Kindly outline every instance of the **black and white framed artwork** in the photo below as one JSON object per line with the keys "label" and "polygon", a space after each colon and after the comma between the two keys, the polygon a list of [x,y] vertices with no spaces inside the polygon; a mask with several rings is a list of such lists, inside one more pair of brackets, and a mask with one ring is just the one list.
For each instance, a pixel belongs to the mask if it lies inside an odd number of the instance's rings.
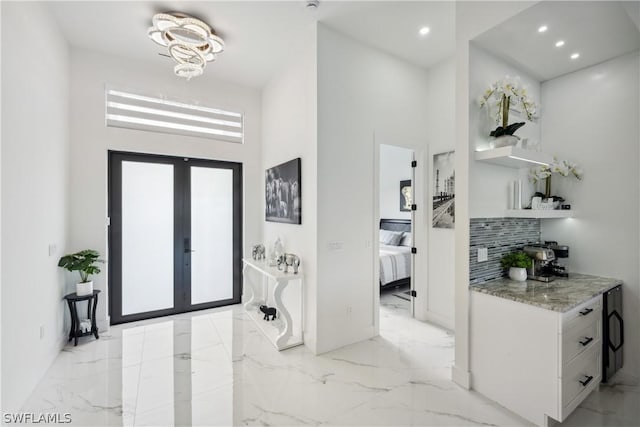
{"label": "black and white framed artwork", "polygon": [[411,205],[413,204],[412,185],[411,180],[401,180],[400,183],[400,211],[404,212],[411,211]]}
{"label": "black and white framed artwork", "polygon": [[266,170],[265,175],[265,215],[266,221],[296,224],[301,224],[301,159],[297,158]]}
{"label": "black and white framed artwork", "polygon": [[433,180],[433,228],[454,228],[455,220],[455,151],[448,152],[437,154],[433,156],[433,171],[434,175]]}

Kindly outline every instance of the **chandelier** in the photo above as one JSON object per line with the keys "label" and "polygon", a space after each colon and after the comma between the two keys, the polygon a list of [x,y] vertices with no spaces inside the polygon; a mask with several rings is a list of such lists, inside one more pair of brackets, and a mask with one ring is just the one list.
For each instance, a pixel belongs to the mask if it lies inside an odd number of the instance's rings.
{"label": "chandelier", "polygon": [[189,79],[202,75],[207,63],[215,60],[217,55],[224,50],[224,42],[220,37],[216,36],[210,26],[200,20],[181,13],[161,13],[153,16],[152,21],[153,25],[148,31],[148,35],[153,41],[162,46],[168,48],[168,55],[177,62],[173,70],[177,76]]}

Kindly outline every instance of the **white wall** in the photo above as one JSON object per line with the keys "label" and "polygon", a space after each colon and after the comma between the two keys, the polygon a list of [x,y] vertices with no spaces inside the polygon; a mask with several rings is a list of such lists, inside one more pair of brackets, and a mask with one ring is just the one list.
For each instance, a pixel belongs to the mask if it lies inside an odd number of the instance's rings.
{"label": "white wall", "polygon": [[456,2],[456,115],[456,217],[455,240],[455,327],[456,335],[455,364],[452,372],[453,380],[464,387],[470,387],[471,383],[469,367],[469,231],[470,205],[470,163],[473,159],[471,152],[472,141],[471,136],[476,133],[470,125],[470,113],[475,106],[475,92],[471,92],[470,43],[476,36],[536,3],[536,2],[477,2]]}
{"label": "white wall", "polygon": [[[503,217],[510,201],[510,185],[514,179],[523,179],[523,201],[528,199],[534,187],[527,180],[528,169],[520,170],[498,166],[473,160],[476,149],[486,148],[488,144],[490,131],[496,128],[495,121],[489,115],[486,106],[481,109],[476,101],[492,83],[503,78],[507,75],[511,77],[519,76],[521,81],[525,86],[530,97],[539,105],[541,101],[540,82],[523,71],[508,64],[480,48],[472,44],[469,49],[469,68],[470,72],[469,89],[469,116],[470,138],[469,155],[471,159],[469,163],[470,218]],[[527,138],[532,141],[540,141],[540,123],[516,118],[511,113],[509,122],[525,121],[525,125],[519,129],[515,134],[522,138]],[[541,144],[541,149],[545,148],[546,144]]]}
{"label": "white wall", "polygon": [[[0,237],[2,234],[2,148],[2,138],[0,134]],[[0,321],[2,318],[2,245],[0,241]],[[2,378],[2,328],[0,324],[0,383]],[[0,54],[0,101],[2,98],[2,66],[1,68],[2,59]],[[2,116],[2,102],[0,102],[0,128],[1,130]],[[0,27],[1,29],[2,15],[2,8],[0,5]],[[0,404],[2,404],[2,388],[0,384]],[[2,44],[2,33],[0,30],[0,47]]]}
{"label": "white wall", "polygon": [[[40,3],[2,2],[2,36],[5,42],[2,46],[2,275],[2,411],[18,411],[26,399],[57,355],[64,342],[66,312],[62,298],[65,293],[65,274],[57,266],[58,257],[68,249],[67,215],[68,211],[68,92],[69,76],[67,44]],[[56,251],[49,256],[49,245],[56,245]],[[40,337],[40,326],[44,326],[44,337]]]}
{"label": "white wall", "polygon": [[[427,75],[427,89],[428,95],[426,106],[426,114],[427,132],[429,144],[429,170],[427,177],[428,200],[432,200],[433,188],[432,155],[455,150],[455,60],[451,58],[429,69]],[[454,268],[455,246],[455,233],[453,229],[430,228],[428,239],[429,256],[428,263],[428,289],[426,318],[449,329],[454,329],[454,284],[455,272]],[[428,206],[428,224],[432,223],[432,206]]]}
{"label": "white wall", "polygon": [[400,181],[411,179],[411,169],[412,151],[404,148],[391,145],[381,144],[380,149],[379,191],[379,201],[380,217],[390,219],[411,219],[411,214],[407,211],[400,211]]}
{"label": "white wall", "polygon": [[[317,121],[316,26],[310,27],[306,40],[299,40],[300,45],[290,63],[286,64],[266,86],[262,94],[262,114],[263,119],[262,134],[262,165],[259,171],[261,187],[261,208],[258,219],[263,229],[264,244],[268,248],[280,237],[287,252],[298,254],[301,258],[305,281],[305,301],[304,305],[305,321],[305,343],[312,351],[316,351],[317,312],[316,308],[317,292],[317,153]],[[296,225],[270,222],[265,222],[264,187],[264,170],[297,157],[301,157],[302,205],[302,225]]]}
{"label": "white wall", "polygon": [[[260,156],[261,100],[259,91],[216,80],[207,74],[189,81],[174,76],[171,63],[161,66],[73,48],[71,53],[70,124],[71,143],[70,222],[71,241],[70,250],[93,248],[107,255],[107,150],[117,150],[243,162],[244,198],[244,254],[248,253],[255,242],[260,241],[261,231],[260,224],[263,193]],[[156,95],[164,95],[172,98],[242,111],[245,116],[245,143],[241,144],[191,137],[107,127],[105,123],[104,97],[105,85]],[[98,310],[98,318],[104,325],[107,315],[107,298],[101,298]],[[97,289],[106,290],[106,274],[102,273],[93,280]]]}
{"label": "white wall", "polygon": [[[424,166],[427,136],[425,121],[427,92],[426,71],[364,45],[323,26],[318,27],[318,265],[318,326],[317,351],[323,352],[371,337],[377,333],[376,282],[374,262],[378,264],[377,223],[378,199],[375,170],[378,159],[377,144],[391,144],[413,149],[419,161]],[[426,266],[426,223],[424,211],[419,208],[415,228],[417,234],[416,245],[419,249],[415,266],[423,270]],[[422,270],[417,276],[425,278],[424,283],[417,283],[416,313],[424,312],[425,292],[421,298],[420,287],[426,285],[426,271]],[[424,189],[415,193],[417,206],[423,206],[426,194]],[[340,250],[329,250],[329,243],[338,243]],[[416,182],[424,182],[419,170]]]}
{"label": "white wall", "polygon": [[639,225],[639,198],[638,185],[640,178],[638,166],[640,137],[639,121],[640,113],[640,55],[636,52],[542,83],[543,105],[542,136],[546,149],[561,159],[569,159],[579,164],[586,171],[581,183],[574,179],[553,177],[552,192],[565,197],[577,212],[577,218],[542,222],[542,238],[557,241],[570,246],[569,271],[619,278],[624,281],[624,318],[627,325],[624,350],[625,371],[640,377],[640,334],[636,326],[640,324]]}

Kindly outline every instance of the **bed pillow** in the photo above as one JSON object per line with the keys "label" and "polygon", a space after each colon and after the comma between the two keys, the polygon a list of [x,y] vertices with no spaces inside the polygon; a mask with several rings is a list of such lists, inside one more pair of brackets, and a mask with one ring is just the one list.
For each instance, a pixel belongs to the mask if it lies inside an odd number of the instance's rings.
{"label": "bed pillow", "polygon": [[411,233],[405,233],[407,232],[403,233],[403,237],[400,242],[399,245],[400,246],[404,246],[411,247],[412,245],[412,237]]}
{"label": "bed pillow", "polygon": [[403,232],[398,232],[387,230],[380,230],[380,243],[383,244],[393,246],[398,246],[403,236]]}

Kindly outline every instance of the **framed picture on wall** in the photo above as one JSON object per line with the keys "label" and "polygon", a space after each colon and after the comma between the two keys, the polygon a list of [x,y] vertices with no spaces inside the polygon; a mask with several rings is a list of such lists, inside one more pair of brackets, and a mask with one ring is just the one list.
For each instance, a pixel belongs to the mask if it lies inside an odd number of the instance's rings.
{"label": "framed picture on wall", "polygon": [[454,228],[455,220],[455,151],[448,152],[437,154],[433,156],[433,186],[433,228]]}
{"label": "framed picture on wall", "polygon": [[295,224],[301,224],[301,159],[297,158],[282,164],[273,167],[265,171],[265,220],[271,222],[277,222]]}
{"label": "framed picture on wall", "polygon": [[401,180],[400,183],[400,211],[404,212],[411,211],[411,205],[413,204],[412,185],[411,180]]}

